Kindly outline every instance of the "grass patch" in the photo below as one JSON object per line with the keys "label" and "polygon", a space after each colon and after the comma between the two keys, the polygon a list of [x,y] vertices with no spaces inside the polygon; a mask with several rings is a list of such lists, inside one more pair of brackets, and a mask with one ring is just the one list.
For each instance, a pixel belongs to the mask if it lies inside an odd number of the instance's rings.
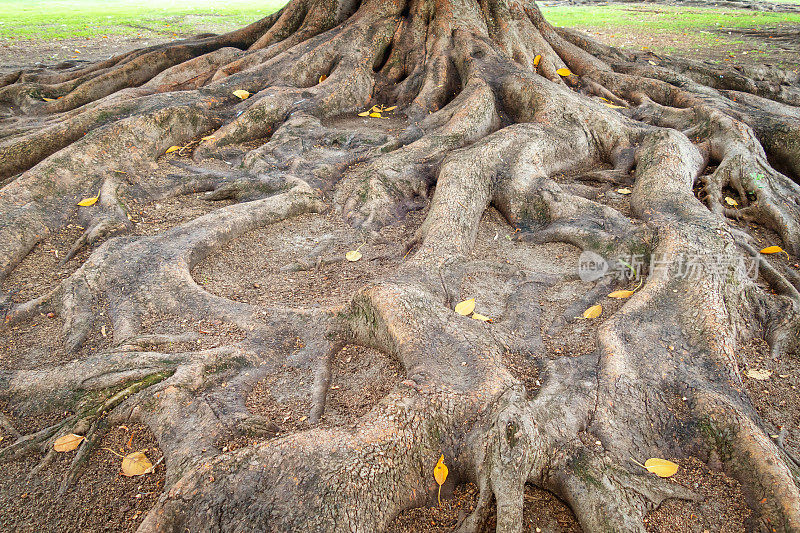
{"label": "grass patch", "polygon": [[657,30],[680,33],[701,29],[776,27],[783,24],[800,24],[800,13],[780,13],[696,7],[688,8],[665,5],[629,4],[613,4],[593,6],[552,6],[540,5],[543,14],[554,25],[568,27],[585,27],[614,29]]}
{"label": "grass patch", "polygon": [[[158,42],[205,32],[222,33],[234,30],[280,9],[289,0],[272,0],[254,2],[250,0],[186,0],[181,3],[158,2],[154,0],[121,0],[113,3],[103,0],[0,0],[0,41],[7,44],[14,61],[21,64],[27,60],[25,50],[30,46],[41,46],[37,60],[77,59],[110,52],[115,46],[114,38],[153,39]],[[786,44],[786,36],[800,25],[800,14],[766,12],[725,8],[681,7],[658,4],[630,3],[584,6],[548,6],[542,3],[541,8],[546,18],[557,26],[572,27],[592,33],[608,44],[626,49],[650,49],[655,52],[698,57],[713,61],[748,62],[768,61],[786,68],[798,68],[796,48]],[[757,37],[743,36],[736,31],[750,28],[763,30],[765,34]],[[771,31],[784,33],[773,41],[770,37]],[[57,44],[60,40],[74,40],[74,45]]]}
{"label": "grass patch", "polygon": [[[658,4],[630,4],[626,3],[589,6],[540,6],[545,17],[556,26],[571,27],[594,34],[603,42],[622,49],[645,50],[672,55],[694,57],[718,63],[728,62],[732,64],[768,62],[783,68],[797,68],[796,50],[785,42],[785,38],[800,26],[800,13],[779,13],[727,8],[683,7]],[[743,38],[743,30],[755,30],[761,34]]]}
{"label": "grass patch", "polygon": [[30,39],[53,40],[81,37],[101,37],[105,35],[134,35],[144,33],[171,36],[195,34],[212,24],[215,28],[228,26],[232,29],[257,20],[279,9],[286,4],[287,0],[270,0],[254,2],[250,0],[227,0],[220,2],[209,0],[186,0],[180,3],[125,0],[111,2],[100,0],[5,0],[0,3],[0,39]]}
{"label": "grass patch", "polygon": [[[3,0],[0,4],[0,39],[56,40],[79,37],[98,37],[114,35],[141,35],[186,36],[211,28],[215,31],[236,28],[268,15],[286,4],[288,0],[271,0],[254,2],[250,0],[186,0],[180,3],[170,3],[141,0],[123,0],[112,2],[101,0]],[[589,6],[550,6],[540,4],[546,18],[558,26],[602,28],[621,31],[625,29],[665,31],[680,33],[698,29],[735,28],[800,24],[800,14],[708,8],[686,8],[662,5],[642,4],[620,4]]]}

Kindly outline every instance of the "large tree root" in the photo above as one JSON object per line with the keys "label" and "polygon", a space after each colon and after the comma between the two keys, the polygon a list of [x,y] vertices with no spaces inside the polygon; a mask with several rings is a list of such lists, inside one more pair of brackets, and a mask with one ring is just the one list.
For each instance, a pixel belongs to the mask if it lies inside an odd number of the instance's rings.
{"label": "large tree root", "polygon": [[[74,220],[85,229],[63,259],[70,262],[85,247],[95,248],[86,261],[53,290],[27,301],[0,299],[4,332],[48,313],[61,324],[64,361],[52,366],[0,367],[0,395],[19,415],[34,416],[47,406],[71,405],[72,416],[24,435],[0,412],[0,425],[11,438],[0,451],[2,460],[45,452],[35,473],[49,465],[52,441],[70,431],[87,435],[63,481],[63,491],[75,480],[107,423],[135,419],[150,426],[166,456],[167,488],[140,531],[262,530],[381,531],[404,509],[436,501],[432,469],[442,454],[456,480],[476,482],[480,494],[475,510],[458,527],[462,533],[484,530],[494,504],[498,532],[522,531],[525,484],[536,484],[567,501],[586,531],[645,531],[644,516],[668,498],[697,499],[697,493],[648,473],[635,463],[649,458],[721,457],[727,472],[741,480],[758,524],[786,532],[800,529],[800,472],[783,447],[771,442],[743,389],[737,348],[755,338],[767,339],[775,357],[800,349],[800,277],[782,258],[758,254],[765,234],[796,258],[800,251],[800,141],[797,77],[767,69],[730,73],[695,62],[621,53],[573,32],[552,29],[533,3],[414,1],[356,3],[296,0],[274,15],[234,33],[136,51],[87,67],[18,72],[2,79],[0,133],[0,281],[10,275],[36,245]],[[376,241],[381,229],[418,209],[428,210],[391,275],[368,283],[337,307],[257,306],[208,293],[192,277],[192,268],[247,232],[329,208],[358,229],[340,231],[349,241]],[[403,380],[351,428],[326,424],[333,360],[348,343],[377,349],[403,367]],[[248,411],[247,396],[261,380],[293,373],[310,378],[276,388],[288,398],[308,398],[308,429],[277,437],[274,421]],[[550,269],[540,256],[553,243],[601,256],[614,268],[643,278],[632,298],[614,307],[605,296],[625,279],[578,280],[577,271]],[[235,201],[153,235],[139,235],[128,205],[199,192],[209,201]],[[480,257],[476,237],[488,208],[495,208],[516,233],[507,257]],[[578,357],[560,357],[551,343],[589,307],[601,301],[607,310],[587,323],[593,347]],[[497,300],[492,324],[458,315],[451,309],[474,289]],[[594,283],[545,324],[544,294],[574,283]],[[334,261],[323,241],[284,271],[312,271]],[[111,347],[90,356],[80,350],[101,327],[100,309],[111,319]],[[541,378],[534,388],[503,362],[507,353],[522,353]],[[235,335],[210,347],[200,321],[228,325]],[[354,116],[373,105],[399,106],[378,119]],[[257,443],[230,452],[222,443],[245,434]],[[761,270],[757,280],[747,275],[746,261],[755,259]],[[487,277],[483,290],[472,284],[476,271]],[[79,199],[96,196],[95,206],[76,208]],[[240,88],[253,94],[244,101],[231,94]],[[750,233],[743,220],[768,232]]]}

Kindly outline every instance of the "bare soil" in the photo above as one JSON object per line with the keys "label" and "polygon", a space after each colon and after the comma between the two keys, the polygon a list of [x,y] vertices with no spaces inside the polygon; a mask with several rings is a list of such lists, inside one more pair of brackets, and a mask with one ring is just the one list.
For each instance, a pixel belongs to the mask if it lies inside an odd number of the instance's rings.
{"label": "bare soil", "polygon": [[644,519],[648,532],[657,533],[669,533],[678,531],[695,532],[711,531],[722,533],[737,533],[752,530],[747,528],[748,519],[751,515],[751,511],[747,506],[739,483],[721,472],[711,470],[696,457],[678,461],[681,468],[669,481],[681,484],[702,496],[702,501],[694,502],[683,500],[668,500]]}
{"label": "bare soil", "polygon": [[75,451],[59,454],[51,466],[29,480],[28,473],[37,463],[40,458],[34,457],[4,465],[4,482],[0,484],[0,530],[24,532],[53,532],[76,531],[109,532],[135,531],[143,517],[153,504],[163,488],[165,469],[163,463],[156,466],[153,473],[138,477],[127,477],[121,474],[121,458],[104,448],[108,448],[123,456],[133,452],[142,451],[154,465],[162,456],[153,436],[145,426],[116,426],[109,428],[87,460],[82,474],[74,486],[61,497],[57,493],[63,476],[75,455]]}
{"label": "bare soil", "polygon": [[42,64],[54,64],[63,61],[71,61],[77,64],[105,59],[125,52],[174,40],[174,36],[158,36],[140,37],[116,36],[112,35],[105,37],[94,37],[76,38],[53,41],[31,40],[0,40],[0,68],[4,71],[38,66]]}
{"label": "bare soil", "polygon": [[800,461],[800,391],[797,386],[800,381],[800,361],[797,353],[775,359],[770,355],[768,346],[764,340],[757,340],[740,351],[745,367],[749,370],[765,370],[771,373],[767,379],[758,379],[751,377],[745,377],[744,386],[761,418],[767,433],[787,452],[793,457],[795,461]]}
{"label": "bare soil", "polygon": [[[354,424],[391,391],[400,379],[400,365],[387,355],[372,349],[355,345],[346,345],[334,357],[332,362],[331,379],[325,411],[321,420],[322,424],[333,426],[348,426]],[[310,427],[308,416],[311,406],[310,387],[302,387],[313,382],[314,376],[304,369],[287,365],[283,372],[271,375],[258,383],[247,398],[247,407],[254,414],[264,418],[273,438]]]}
{"label": "bare soil", "polygon": [[11,296],[14,302],[19,303],[39,296],[57,287],[63,280],[67,278],[84,263],[89,254],[89,250],[82,250],[67,262],[63,262],[74,242],[79,238],[83,231],[82,227],[73,222],[57,233],[47,237],[34,248],[8,277],[2,283],[3,291]]}
{"label": "bare soil", "polygon": [[[208,291],[223,297],[261,306],[279,305],[324,307],[344,304],[354,292],[371,280],[377,279],[395,269],[406,253],[405,246],[422,220],[424,212],[412,212],[399,224],[383,228],[377,237],[364,236],[359,240],[341,218],[332,213],[321,215],[304,215],[257,230],[228,244],[218,253],[201,262],[193,271],[194,278]],[[362,252],[362,258],[354,262],[346,260],[345,253],[355,250]]]}
{"label": "bare soil", "polygon": [[70,353],[62,346],[62,337],[63,322],[58,316],[51,313],[39,315],[27,324],[10,328],[10,334],[0,336],[0,363],[3,369],[32,369],[61,364],[98,352],[112,345],[112,326],[107,311],[99,302],[95,308],[95,327],[82,348],[77,353]]}
{"label": "bare soil", "polygon": [[[389,527],[388,533],[445,533],[453,531],[468,515],[474,508],[478,498],[478,489],[474,484],[469,483],[455,487],[450,498],[442,498],[441,505],[412,509],[400,514]],[[569,533],[578,533],[582,531],[573,514],[567,505],[549,492],[527,485],[524,497],[524,532]],[[493,516],[488,520],[487,531],[493,531],[495,526],[495,517]]]}

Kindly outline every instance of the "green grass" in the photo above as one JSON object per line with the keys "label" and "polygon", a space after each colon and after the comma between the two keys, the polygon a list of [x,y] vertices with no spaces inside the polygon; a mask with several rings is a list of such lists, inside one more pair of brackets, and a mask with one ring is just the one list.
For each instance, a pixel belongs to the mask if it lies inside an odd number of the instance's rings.
{"label": "green grass", "polygon": [[[800,13],[777,13],[723,8],[681,7],[659,4],[612,4],[592,6],[541,6],[544,16],[556,26],[573,27],[591,33],[595,32],[612,45],[622,48],[635,49],[646,49],[671,55],[696,56],[715,62],[758,62],[760,58],[785,68],[797,68],[797,62],[783,44],[769,40],[770,32],[784,27],[783,32],[790,31],[800,24]],[[760,30],[764,33],[759,37],[744,39],[735,30],[746,28]]]}
{"label": "green grass", "polygon": [[93,37],[105,35],[134,35],[145,32],[167,35],[183,35],[196,33],[211,25],[216,29],[228,27],[232,29],[263,17],[277,10],[285,4],[287,0],[185,0],[179,3],[162,1],[132,0],[106,1],[100,0],[0,0],[0,39],[33,39],[52,40],[79,37]]}
{"label": "green grass", "polygon": [[[0,39],[30,39],[53,40],[78,37],[97,37],[105,35],[188,35],[202,31],[225,31],[247,24],[279,9],[288,0],[185,0],[179,3],[150,0],[0,0]],[[775,13],[711,8],[684,8],[666,5],[638,4],[615,4],[602,6],[541,6],[546,17],[558,26],[602,28],[621,31],[626,28],[634,30],[684,32],[703,29],[772,26],[789,23],[800,24],[800,14]]]}
{"label": "green grass", "polygon": [[555,25],[567,27],[585,27],[615,29],[659,30],[680,33],[699,29],[760,27],[787,24],[800,24],[800,13],[780,13],[694,7],[690,8],[665,5],[629,4],[615,4],[598,6],[556,6],[552,7],[540,6],[545,17]]}

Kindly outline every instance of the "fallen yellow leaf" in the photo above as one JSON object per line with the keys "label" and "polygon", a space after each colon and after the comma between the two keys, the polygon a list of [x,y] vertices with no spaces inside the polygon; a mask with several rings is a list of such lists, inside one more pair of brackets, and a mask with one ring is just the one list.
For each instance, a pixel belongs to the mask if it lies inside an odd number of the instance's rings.
{"label": "fallen yellow leaf", "polygon": [[444,462],[444,457],[442,454],[434,469],[434,477],[436,481],[439,486],[439,490],[437,498],[439,502],[439,505],[441,505],[441,501],[440,497],[441,493],[441,487],[446,480],[448,473],[448,469]]}
{"label": "fallen yellow leaf", "polygon": [[351,250],[351,251],[346,252],[345,257],[348,261],[353,262],[359,261],[362,257],[362,253],[360,251],[356,250]]}
{"label": "fallen yellow leaf", "polygon": [[380,112],[373,112],[369,114],[370,117],[375,118],[381,118],[382,116]]}
{"label": "fallen yellow leaf", "polygon": [[397,108],[397,106],[393,106],[389,107],[383,110],[386,112],[391,111]]}
{"label": "fallen yellow leaf", "polygon": [[734,207],[739,205],[737,201],[735,199],[726,196],[725,198],[725,202],[730,206]]}
{"label": "fallen yellow leaf", "polygon": [[631,290],[618,290],[613,292],[607,295],[609,296],[607,297],[619,299],[623,299],[628,298],[633,295],[635,291]]}
{"label": "fallen yellow leaf", "polygon": [[364,117],[368,117],[370,114],[369,110],[364,112],[358,113],[358,116]]}
{"label": "fallen yellow leaf", "polygon": [[237,90],[232,92],[232,94],[243,100],[248,98],[252,94],[245,90]]}
{"label": "fallen yellow leaf", "polygon": [[321,75],[319,79],[319,83],[320,83],[324,82],[327,78],[327,75],[323,74],[324,75]]}
{"label": "fallen yellow leaf", "polygon": [[474,298],[470,298],[472,299],[465,300],[459,303],[455,306],[455,312],[463,316],[468,316],[473,313],[476,303]]}
{"label": "fallen yellow leaf", "polygon": [[122,466],[122,474],[128,477],[139,476],[150,472],[153,466],[147,457],[143,452],[134,452],[123,457]]}
{"label": "fallen yellow leaf", "polygon": [[56,99],[43,97],[43,101],[48,102],[54,101]]}
{"label": "fallen yellow leaf", "polygon": [[208,135],[210,136],[205,136],[200,139],[203,141],[207,141],[216,140],[216,137],[213,135]]}
{"label": "fallen yellow leaf", "polygon": [[616,192],[623,195],[627,195],[632,193],[632,191],[628,188],[621,188],[616,190]]}
{"label": "fallen yellow leaf", "polygon": [[59,438],[54,441],[53,447],[56,452],[66,452],[74,450],[81,444],[85,437],[83,436],[70,433]]}
{"label": "fallen yellow leaf", "polygon": [[482,321],[487,322],[491,321],[491,318],[481,314],[477,313],[473,313],[471,317],[471,318]]}
{"label": "fallen yellow leaf", "polygon": [[167,149],[165,153],[168,154],[179,150],[183,147],[179,146],[171,146],[171,147]]}
{"label": "fallen yellow leaf", "polygon": [[663,459],[655,458],[651,458],[646,461],[644,465],[646,469],[660,477],[665,478],[673,476],[680,467],[676,463]]}
{"label": "fallen yellow leaf", "polygon": [[536,55],[534,58],[533,63],[534,67],[538,67],[539,64],[542,58],[542,56],[540,55]]}
{"label": "fallen yellow leaf", "polygon": [[563,77],[567,77],[573,74],[568,68],[561,68],[556,70],[557,74],[558,74]]}
{"label": "fallen yellow leaf", "polygon": [[768,254],[781,253],[781,252],[786,253],[787,259],[789,256],[789,254],[779,246],[770,246],[760,250],[760,253],[764,254]]}
{"label": "fallen yellow leaf", "polygon": [[98,200],[99,199],[99,195],[96,197],[86,198],[80,201],[77,205],[82,207],[86,207],[94,205]]}
{"label": "fallen yellow leaf", "polygon": [[582,316],[586,319],[591,319],[596,318],[600,316],[602,312],[602,306],[599,304],[597,304],[592,306],[585,310]]}
{"label": "fallen yellow leaf", "polygon": [[623,109],[626,107],[608,103],[603,104],[607,107],[614,109]]}

